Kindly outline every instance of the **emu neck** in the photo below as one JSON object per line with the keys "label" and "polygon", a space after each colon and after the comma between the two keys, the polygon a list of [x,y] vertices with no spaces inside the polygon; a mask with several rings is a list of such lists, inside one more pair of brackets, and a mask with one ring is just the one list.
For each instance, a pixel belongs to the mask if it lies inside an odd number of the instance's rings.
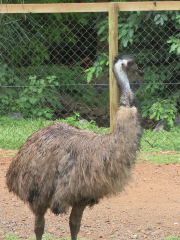
{"label": "emu neck", "polygon": [[131,91],[129,81],[126,70],[125,70],[121,68],[119,69],[121,70],[115,70],[119,67],[117,66],[115,66],[114,73],[117,80],[118,85],[120,90],[120,99],[119,106],[121,105],[125,106],[129,106],[130,102],[129,101],[128,96],[131,95]]}
{"label": "emu neck", "polygon": [[126,71],[122,69],[119,70],[121,71],[117,71],[115,72],[116,78],[117,80],[119,85],[120,85],[121,94],[131,92],[129,81]]}

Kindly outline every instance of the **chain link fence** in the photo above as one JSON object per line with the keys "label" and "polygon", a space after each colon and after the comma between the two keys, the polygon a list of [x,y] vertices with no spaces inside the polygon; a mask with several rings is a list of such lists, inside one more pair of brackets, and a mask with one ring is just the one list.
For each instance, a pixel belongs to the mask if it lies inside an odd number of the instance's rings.
{"label": "chain link fence", "polygon": [[[1,14],[0,23],[0,117],[5,116],[23,118],[43,118],[53,120],[66,118],[75,114],[74,112],[79,113],[81,119],[89,121],[94,120],[99,127],[109,127],[109,85],[108,54],[108,13],[61,13],[56,14]],[[180,118],[179,114],[180,104],[180,69],[179,58],[180,48],[178,48],[179,41],[180,17],[177,11],[172,12],[119,12],[118,29],[119,54],[135,54],[138,66],[142,72],[137,75],[130,75],[131,86],[137,97],[139,110],[142,117],[142,128],[149,132],[144,141],[144,145],[154,149],[160,137],[157,132],[163,129],[172,135],[171,129],[175,124],[174,137],[172,146],[163,145],[161,150],[179,150],[180,142],[176,135],[179,130]],[[162,142],[168,141],[166,136]]]}
{"label": "chain link fence", "polygon": [[96,21],[101,17],[96,14],[39,14],[33,15],[29,14],[23,15],[12,16],[14,15],[1,15],[0,35],[1,55],[0,54],[1,78],[1,116],[13,113],[21,113],[23,117],[27,118],[32,117],[43,117],[49,119],[65,118],[72,115],[74,111],[78,112],[83,119],[91,120],[95,120],[99,126],[109,126],[109,105],[108,72],[99,78],[93,78],[92,82],[88,85],[85,74],[85,70],[92,67],[97,58],[97,54],[103,52],[108,52],[108,42],[101,44],[97,35]]}

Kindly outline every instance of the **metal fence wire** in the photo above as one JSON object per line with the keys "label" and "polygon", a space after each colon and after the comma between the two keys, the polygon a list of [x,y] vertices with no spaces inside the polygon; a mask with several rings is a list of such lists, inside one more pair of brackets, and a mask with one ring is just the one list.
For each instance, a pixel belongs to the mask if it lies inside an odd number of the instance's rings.
{"label": "metal fence wire", "polygon": [[1,16],[0,35],[0,42],[1,48],[0,63],[1,71],[0,75],[1,87],[1,116],[13,113],[21,113],[23,117],[27,118],[32,117],[43,117],[49,119],[64,118],[72,115],[74,111],[78,112],[82,117],[88,120],[95,120],[99,126],[109,126],[109,106],[108,71],[100,78],[93,78],[89,85],[86,81],[85,70],[92,67],[97,58],[97,54],[102,55],[101,52],[106,52],[108,55],[108,42],[101,43],[98,38],[97,33],[96,22],[100,16],[97,14],[38,14],[34,15],[28,14],[19,14],[15,16],[9,14]]}
{"label": "metal fence wire", "polygon": [[[76,112],[80,114],[81,118],[88,121],[94,120],[98,126],[109,127],[109,80],[108,57],[109,53],[108,42],[108,13],[59,13],[57,14],[1,14],[0,23],[0,116],[6,116],[24,118],[42,118],[54,120],[71,116]],[[135,54],[137,64],[142,72],[135,75],[129,75],[131,86],[138,99],[138,107],[142,117],[142,127],[157,132],[162,129],[169,131],[173,126],[177,127],[180,123],[179,111],[180,107],[180,71],[179,56],[180,50],[178,46],[179,41],[180,17],[176,11],[172,12],[120,12],[118,20],[118,41],[120,54]]]}

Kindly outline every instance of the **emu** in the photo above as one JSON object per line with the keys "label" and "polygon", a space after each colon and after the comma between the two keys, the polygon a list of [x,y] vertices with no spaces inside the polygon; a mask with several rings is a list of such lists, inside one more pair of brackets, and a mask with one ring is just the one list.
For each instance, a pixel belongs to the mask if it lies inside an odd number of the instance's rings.
{"label": "emu", "polygon": [[133,93],[130,88],[127,72],[129,70],[137,70],[133,55],[117,55],[114,60],[113,65],[113,71],[116,78],[120,91],[120,101],[119,108],[117,112],[115,128],[111,134],[102,135],[86,130],[82,130],[66,123],[56,122],[35,132],[24,142],[16,156],[14,158],[7,172],[6,181],[9,190],[19,197],[24,203],[28,203],[30,208],[35,215],[35,225],[34,230],[37,240],[41,240],[44,232],[45,222],[44,216],[48,208],[56,215],[66,213],[70,207],[72,207],[69,222],[72,240],[77,240],[77,236],[80,229],[81,221],[83,212],[86,206],[92,206],[98,203],[101,198],[116,194],[122,191],[131,178],[131,171],[135,163],[136,157],[136,153],[139,147],[139,136],[140,130],[137,110],[135,106],[135,98]]}

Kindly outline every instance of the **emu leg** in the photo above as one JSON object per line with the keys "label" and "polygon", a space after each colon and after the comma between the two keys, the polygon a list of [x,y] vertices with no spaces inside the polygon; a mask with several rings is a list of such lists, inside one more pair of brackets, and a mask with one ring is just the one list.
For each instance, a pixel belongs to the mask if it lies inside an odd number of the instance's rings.
{"label": "emu leg", "polygon": [[71,234],[71,239],[73,240],[77,240],[77,236],[80,229],[81,221],[84,209],[85,209],[86,205],[81,205],[77,204],[79,205],[74,205],[71,212],[69,222]]}
{"label": "emu leg", "polygon": [[41,240],[42,238],[42,234],[43,236],[45,223],[44,213],[42,214],[37,214],[35,218],[35,226],[34,231],[36,236],[36,240]]}

